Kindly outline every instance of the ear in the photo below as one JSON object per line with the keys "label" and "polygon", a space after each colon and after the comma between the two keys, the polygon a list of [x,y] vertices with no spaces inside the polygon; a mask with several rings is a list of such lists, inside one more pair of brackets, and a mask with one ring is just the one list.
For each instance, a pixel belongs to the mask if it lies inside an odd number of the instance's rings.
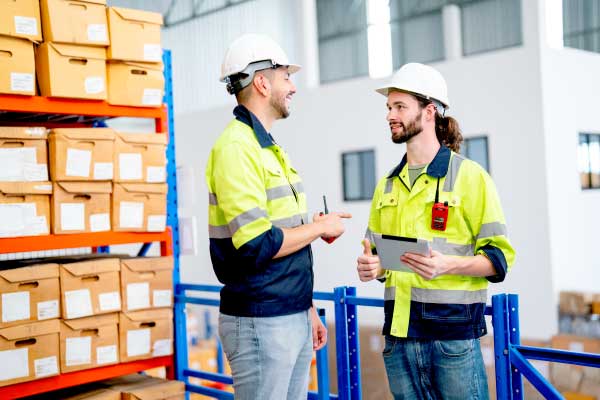
{"label": "ear", "polygon": [[265,75],[261,74],[255,74],[253,81],[253,84],[257,92],[266,97],[267,96],[269,95],[271,88],[270,82],[266,77]]}
{"label": "ear", "polygon": [[425,108],[425,115],[427,120],[431,120],[435,121],[436,109],[434,104],[430,103]]}

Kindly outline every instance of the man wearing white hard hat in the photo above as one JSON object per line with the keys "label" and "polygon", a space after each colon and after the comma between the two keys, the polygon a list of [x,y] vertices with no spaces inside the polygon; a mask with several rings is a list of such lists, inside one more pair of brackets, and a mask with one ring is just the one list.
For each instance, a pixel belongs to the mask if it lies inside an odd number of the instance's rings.
{"label": "man wearing white hard hat", "polygon": [[301,68],[290,63],[284,51],[268,36],[247,33],[234,41],[227,50],[222,66],[221,80],[226,83],[228,92],[236,96],[238,104],[233,111],[235,118],[229,123],[212,148],[206,170],[206,179],[209,192],[209,225],[210,251],[213,268],[220,282],[224,284],[220,295],[219,334],[232,371],[236,399],[253,400],[306,399],[310,364],[313,351],[324,347],[328,334],[312,304],[313,279],[311,242],[321,237],[331,240],[345,232],[342,218],[350,218],[346,213],[315,214],[310,222],[307,212],[306,198],[301,179],[286,153],[269,133],[275,120],[286,118],[290,115],[290,102],[296,89],[289,76]]}
{"label": "man wearing white hard hat", "polygon": [[[356,260],[359,279],[364,282],[376,279],[385,282],[384,304],[385,318],[383,329],[385,344],[383,355],[391,391],[395,399],[488,399],[488,389],[479,340],[487,332],[484,318],[488,282],[502,282],[514,261],[515,253],[508,239],[503,211],[493,181],[482,167],[458,154],[462,138],[457,121],[445,114],[450,104],[445,80],[439,72],[430,66],[409,62],[392,77],[391,82],[376,91],[387,97],[388,121],[393,143],[406,143],[406,152],[398,165],[379,181],[374,193],[366,237],[363,243],[363,254]],[[425,253],[403,252],[390,260],[387,256],[401,245],[407,247],[415,242],[420,243]]]}

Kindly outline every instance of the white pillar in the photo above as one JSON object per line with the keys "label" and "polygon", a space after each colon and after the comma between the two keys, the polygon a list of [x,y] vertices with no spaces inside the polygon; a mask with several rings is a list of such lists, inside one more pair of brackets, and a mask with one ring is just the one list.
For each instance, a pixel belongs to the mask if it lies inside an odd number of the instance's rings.
{"label": "white pillar", "polygon": [[299,31],[299,38],[302,69],[301,73],[302,77],[302,82],[306,88],[314,88],[318,87],[320,82],[319,69],[318,30],[316,4],[316,0],[302,0],[299,2],[301,21]]}
{"label": "white pillar", "polygon": [[461,20],[461,15],[460,6],[453,4],[444,6],[442,10],[443,31],[444,37],[445,55],[446,61],[456,60],[462,58],[462,43]]}

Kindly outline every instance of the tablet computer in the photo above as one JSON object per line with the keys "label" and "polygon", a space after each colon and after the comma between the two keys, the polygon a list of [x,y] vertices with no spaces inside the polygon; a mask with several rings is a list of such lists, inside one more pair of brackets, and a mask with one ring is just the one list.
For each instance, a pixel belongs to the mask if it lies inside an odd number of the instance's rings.
{"label": "tablet computer", "polygon": [[385,269],[407,272],[414,272],[408,265],[401,262],[400,257],[406,253],[413,253],[425,256],[429,256],[431,252],[430,242],[424,239],[410,238],[397,236],[373,234],[377,251],[377,254],[380,258],[381,266]]}

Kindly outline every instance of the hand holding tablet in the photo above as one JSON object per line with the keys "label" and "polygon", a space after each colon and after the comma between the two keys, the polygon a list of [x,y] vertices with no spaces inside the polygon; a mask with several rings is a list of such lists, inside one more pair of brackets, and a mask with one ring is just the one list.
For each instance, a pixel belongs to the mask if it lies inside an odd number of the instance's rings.
{"label": "hand holding tablet", "polygon": [[409,238],[397,236],[373,234],[378,255],[381,261],[381,266],[385,269],[406,272],[415,272],[409,266],[401,261],[400,257],[406,253],[412,253],[421,255],[427,257],[431,257],[431,251],[430,242],[423,239]]}

